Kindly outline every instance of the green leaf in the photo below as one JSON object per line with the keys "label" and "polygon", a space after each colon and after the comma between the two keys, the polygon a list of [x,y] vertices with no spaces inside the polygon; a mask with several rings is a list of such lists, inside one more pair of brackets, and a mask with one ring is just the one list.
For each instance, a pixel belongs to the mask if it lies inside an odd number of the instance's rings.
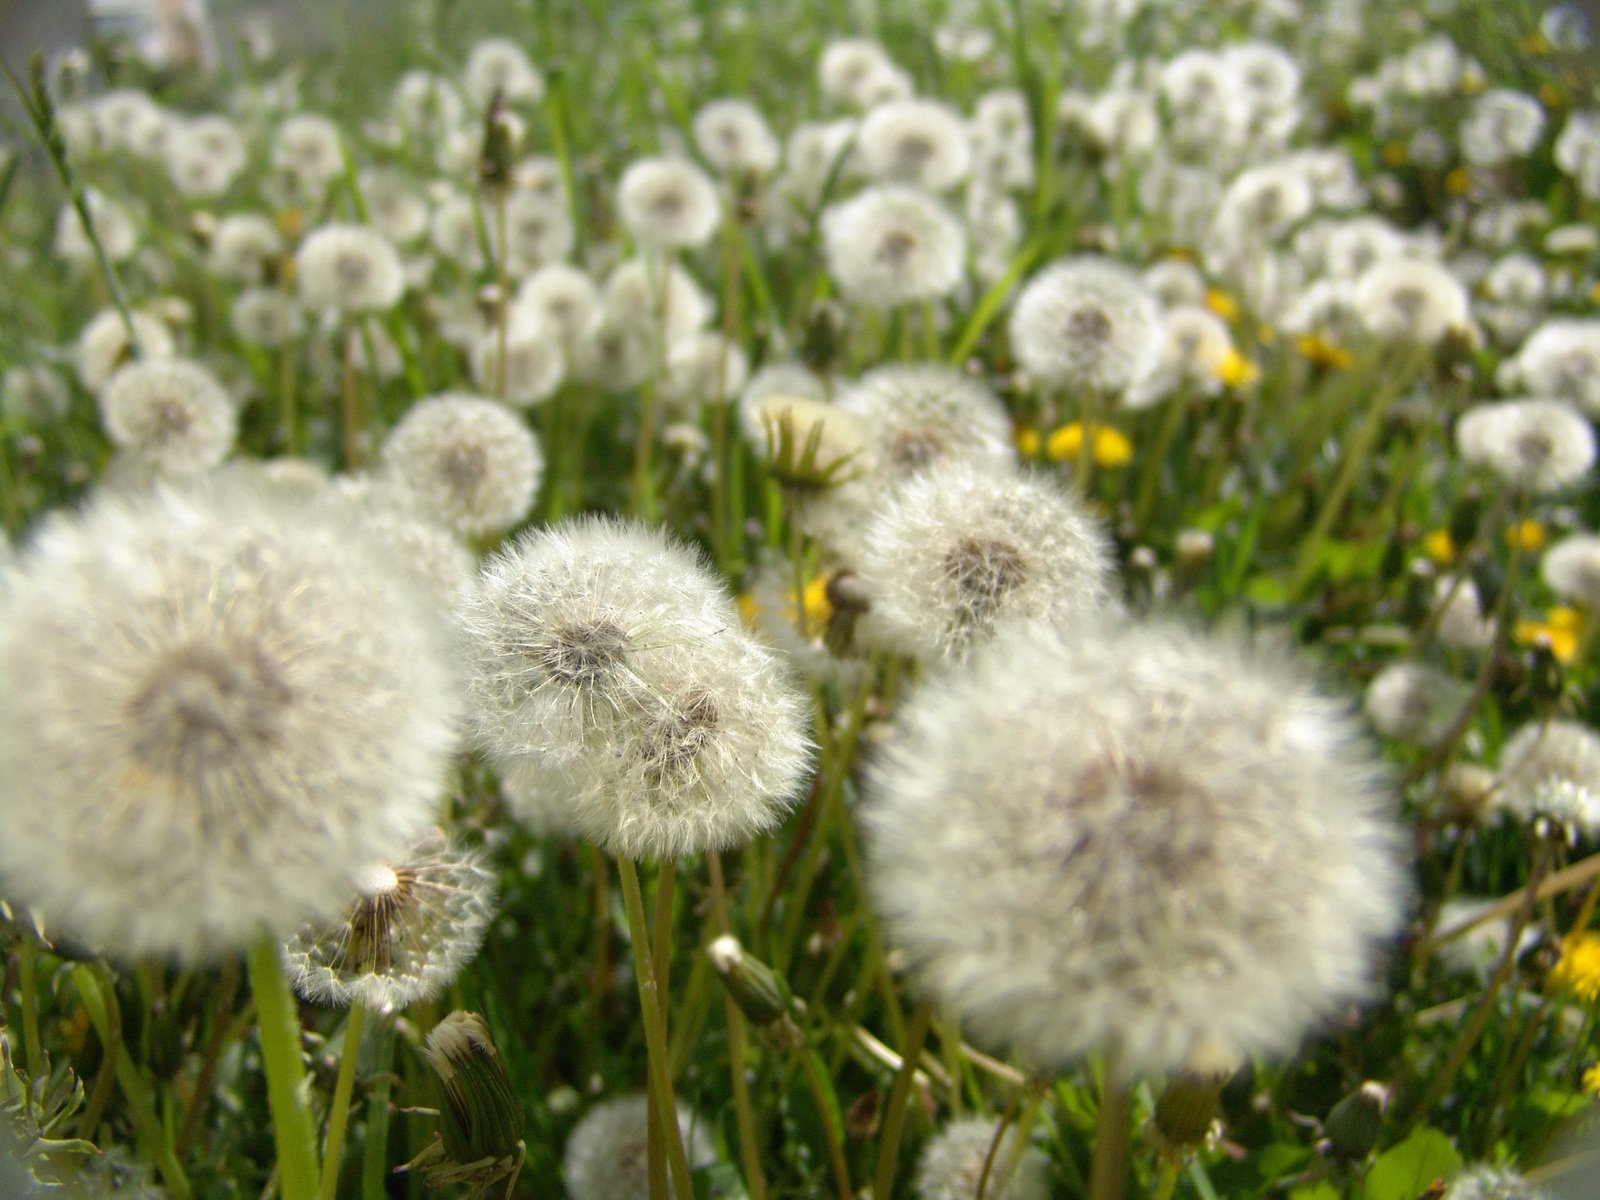
{"label": "green leaf", "polygon": [[1432,1128],[1421,1128],[1398,1145],[1380,1154],[1367,1175],[1364,1200],[1418,1200],[1438,1178],[1451,1178],[1462,1166],[1461,1157],[1444,1133]]}
{"label": "green leaf", "polygon": [[1340,1194],[1338,1190],[1333,1184],[1326,1181],[1322,1181],[1312,1185],[1303,1185],[1291,1189],[1289,1193],[1289,1200],[1340,1200]]}

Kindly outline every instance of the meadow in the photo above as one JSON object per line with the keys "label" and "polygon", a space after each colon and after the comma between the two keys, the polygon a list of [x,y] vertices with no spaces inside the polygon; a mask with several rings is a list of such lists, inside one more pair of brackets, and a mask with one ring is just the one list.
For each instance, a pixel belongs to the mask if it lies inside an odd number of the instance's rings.
{"label": "meadow", "polygon": [[13,99],[0,144],[0,1197],[542,1197],[588,1200],[1066,1200],[1590,1200],[1600,1192],[1600,731],[1592,723],[1600,610],[1600,15],[1584,4],[1258,0],[773,1],[419,0],[345,7],[217,5],[212,30],[153,46],[115,38],[8,64]]}

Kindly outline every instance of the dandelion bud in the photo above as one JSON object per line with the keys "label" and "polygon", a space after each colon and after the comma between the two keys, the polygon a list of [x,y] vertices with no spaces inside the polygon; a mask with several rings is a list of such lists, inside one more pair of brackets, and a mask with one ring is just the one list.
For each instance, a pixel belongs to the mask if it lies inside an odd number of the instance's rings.
{"label": "dandelion bud", "polygon": [[830,404],[796,396],[774,395],[762,403],[759,416],[766,433],[768,468],[774,478],[785,487],[806,491],[831,488],[851,475],[853,459],[866,447],[866,432],[860,417]]}
{"label": "dandelion bud", "polygon": [[1327,1148],[1337,1156],[1354,1161],[1364,1160],[1375,1146],[1381,1130],[1382,1119],[1390,1098],[1390,1090],[1382,1084],[1369,1080],[1339,1101],[1330,1112],[1324,1126],[1327,1136]]}
{"label": "dandelion bud", "polygon": [[423,1055],[439,1079],[444,1098],[440,1111],[440,1137],[446,1159],[460,1165],[505,1158],[516,1153],[523,1127],[523,1109],[482,1017],[458,1010],[443,1019],[425,1038]]}
{"label": "dandelion bud", "polygon": [[756,1027],[765,1027],[784,1020],[790,1013],[788,990],[781,979],[769,966],[747,954],[736,937],[724,935],[712,942],[707,951],[713,966],[742,1012]]}
{"label": "dandelion bud", "polygon": [[478,167],[480,185],[485,192],[501,193],[509,186],[514,148],[513,128],[506,112],[503,92],[496,87],[485,115],[482,147]]}
{"label": "dandelion bud", "polygon": [[838,369],[843,360],[848,338],[848,311],[836,301],[824,299],[814,303],[808,313],[800,351],[802,360],[818,373],[827,373]]}
{"label": "dandelion bud", "polygon": [[1208,1047],[1190,1061],[1184,1070],[1169,1082],[1156,1103],[1152,1127],[1160,1150],[1164,1154],[1181,1160],[1200,1147],[1210,1134],[1217,1116],[1222,1092],[1237,1065],[1237,1057]]}
{"label": "dandelion bud", "polygon": [[1214,554],[1214,540],[1209,533],[1198,529],[1185,529],[1178,534],[1175,545],[1175,556],[1173,566],[1173,583],[1182,590],[1186,590],[1195,584]]}

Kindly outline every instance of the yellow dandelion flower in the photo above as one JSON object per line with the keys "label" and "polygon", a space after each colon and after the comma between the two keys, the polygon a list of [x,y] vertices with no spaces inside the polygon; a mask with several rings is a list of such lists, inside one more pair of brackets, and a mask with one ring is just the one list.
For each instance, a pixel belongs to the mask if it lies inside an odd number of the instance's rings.
{"label": "yellow dandelion flower", "polygon": [[741,618],[747,625],[755,627],[758,619],[758,611],[755,599],[751,592],[746,591],[739,594],[737,598],[737,605]]}
{"label": "yellow dandelion flower", "polygon": [[[1092,452],[1095,463],[1102,468],[1121,467],[1132,460],[1132,445],[1125,435],[1113,427],[1095,424],[1092,428],[1093,434]],[[1046,453],[1051,460],[1058,462],[1076,460],[1082,448],[1083,432],[1081,422],[1072,422],[1053,431],[1046,442]]]}
{"label": "yellow dandelion flower", "polygon": [[305,214],[303,210],[293,205],[279,210],[274,215],[274,220],[279,232],[290,243],[298,241],[305,228]]}
{"label": "yellow dandelion flower", "polygon": [[1031,459],[1038,456],[1041,446],[1041,436],[1039,430],[1026,426],[1019,426],[1013,431],[1014,443],[1019,455],[1025,459]]}
{"label": "yellow dandelion flower", "polygon": [[1553,83],[1545,82],[1539,87],[1537,95],[1542,104],[1548,109],[1555,109],[1561,107],[1565,101],[1561,92]]}
{"label": "yellow dandelion flower", "polygon": [[1353,365],[1354,357],[1349,351],[1319,335],[1306,333],[1297,339],[1296,348],[1301,355],[1314,365],[1324,369],[1337,370],[1347,369]]}
{"label": "yellow dandelion flower", "polygon": [[1252,361],[1231,347],[1214,369],[1218,380],[1230,389],[1242,389],[1251,385],[1258,381],[1261,375],[1260,368]]}
{"label": "yellow dandelion flower", "polygon": [[1560,960],[1548,975],[1552,986],[1570,993],[1583,1002],[1592,1003],[1600,999],[1600,935],[1584,932],[1563,940]]}
{"label": "yellow dandelion flower", "polygon": [[1428,558],[1441,565],[1448,565],[1455,558],[1455,547],[1453,537],[1447,528],[1439,528],[1429,532],[1422,538],[1422,549]]}
{"label": "yellow dandelion flower", "polygon": [[1589,298],[1592,303],[1600,306],[1600,282],[1596,282],[1591,288],[1589,292]]}
{"label": "yellow dandelion flower", "polygon": [[1532,518],[1506,528],[1505,535],[1507,545],[1528,553],[1538,553],[1546,544],[1546,531],[1541,523]]}
{"label": "yellow dandelion flower", "polygon": [[1278,331],[1268,323],[1262,323],[1257,327],[1256,336],[1258,343],[1264,346],[1271,346],[1276,344],[1278,340]]}
{"label": "yellow dandelion flower", "polygon": [[1480,70],[1469,70],[1462,74],[1459,85],[1461,92],[1465,95],[1475,95],[1483,92],[1486,86],[1486,78]]}
{"label": "yellow dandelion flower", "polygon": [[798,625],[802,610],[804,615],[803,633],[807,636],[818,634],[824,629],[833,612],[827,591],[827,576],[817,576],[807,583],[800,596],[800,605],[796,607],[794,591],[790,591],[786,597],[784,614]]}
{"label": "yellow dandelion flower", "polygon": [[1557,662],[1569,666],[1577,657],[1582,630],[1583,618],[1574,608],[1556,607],[1547,610],[1543,621],[1526,619],[1517,621],[1513,628],[1513,640],[1522,645],[1545,645]]}
{"label": "yellow dandelion flower", "polygon": [[1583,1090],[1593,1095],[1600,1096],[1600,1063],[1596,1063],[1584,1072],[1581,1083]]}
{"label": "yellow dandelion flower", "polygon": [[1469,190],[1471,179],[1469,171],[1464,167],[1458,166],[1447,173],[1444,182],[1446,190],[1453,195],[1463,195]]}
{"label": "yellow dandelion flower", "polygon": [[1384,165],[1391,167],[1399,167],[1406,164],[1408,157],[1408,149],[1405,141],[1396,139],[1385,143],[1381,149],[1381,158]]}
{"label": "yellow dandelion flower", "polygon": [[1551,53],[1553,46],[1546,36],[1541,32],[1536,30],[1523,35],[1518,44],[1519,51],[1525,55],[1541,55]]}
{"label": "yellow dandelion flower", "polygon": [[1229,322],[1236,321],[1241,313],[1237,301],[1228,294],[1218,289],[1213,288],[1208,290],[1205,297],[1205,306],[1213,313],[1224,320]]}

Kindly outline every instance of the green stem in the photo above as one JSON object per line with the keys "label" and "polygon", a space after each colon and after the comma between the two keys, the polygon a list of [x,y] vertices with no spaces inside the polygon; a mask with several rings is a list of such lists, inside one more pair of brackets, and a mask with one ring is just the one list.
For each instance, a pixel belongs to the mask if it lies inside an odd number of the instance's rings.
{"label": "green stem", "polygon": [[886,1199],[891,1196],[899,1145],[905,1125],[917,1067],[933,1016],[933,1002],[923,999],[915,1007],[906,1031],[902,1062],[893,1084],[884,1117],[872,1192],[873,1197]]}
{"label": "green stem", "polygon": [[388,1171],[387,1151],[390,1114],[389,1103],[395,1036],[393,1022],[385,1019],[380,1021],[375,1068],[375,1085],[372,1089],[368,1103],[361,1183],[362,1200],[387,1200],[385,1182]]}
{"label": "green stem", "polygon": [[1134,508],[1134,526],[1141,538],[1149,538],[1146,525],[1161,476],[1164,461],[1188,407],[1188,391],[1182,391],[1165,401],[1155,441],[1144,449]]}
{"label": "green stem", "polygon": [[803,1048],[797,1053],[823,1129],[837,1194],[840,1200],[854,1200],[854,1194],[849,1175],[848,1165],[844,1156],[841,1132],[835,1124],[834,1113],[817,1066],[817,1056],[807,1048]]}
{"label": "green stem", "polygon": [[344,1032],[344,1042],[332,1101],[328,1118],[328,1128],[324,1145],[321,1193],[323,1200],[336,1200],[340,1165],[363,1030],[367,1009],[358,1001],[350,1008]]}
{"label": "green stem", "polygon": [[[740,1146],[740,1153],[749,1200],[766,1200],[767,1186],[762,1166],[748,1081],[745,1076],[745,1028],[743,1014],[730,991],[723,989],[728,1041],[730,1079]],[[730,928],[726,890],[719,851],[713,849],[706,852],[711,888],[711,906],[715,929],[719,935],[728,933]]]}
{"label": "green stem", "polygon": [[283,1200],[317,1200],[319,1194],[317,1154],[313,1124],[306,1096],[306,1078],[301,1056],[299,1019],[280,963],[278,941],[265,937],[247,952],[247,965],[255,1000],[264,1068],[266,1074]]}
{"label": "green stem", "polygon": [[1120,1200],[1124,1196],[1128,1154],[1128,1119],[1130,1104],[1129,1086],[1123,1074],[1118,1047],[1113,1045],[1105,1052],[1104,1079],[1096,1127],[1096,1137],[1091,1166],[1089,1200]]}
{"label": "green stem", "polygon": [[498,294],[496,313],[496,352],[493,384],[495,398],[502,403],[506,401],[507,378],[507,356],[511,299],[509,292],[507,228],[507,187],[496,187],[494,193],[497,245],[496,264],[496,279]]}
{"label": "green stem", "polygon": [[1174,1160],[1170,1159],[1163,1161],[1155,1200],[1170,1200],[1174,1192],[1179,1170],[1178,1163]]}
{"label": "green stem", "polygon": [[20,1001],[22,1019],[25,1061],[30,1080],[37,1079],[41,1070],[42,1056],[37,1004],[36,963],[37,950],[32,940],[24,933],[19,940],[18,954]]}
{"label": "green stem", "polygon": [[646,1033],[650,1087],[656,1095],[676,1200],[694,1200],[694,1192],[677,1117],[669,1066],[667,1037],[649,941],[649,931],[636,866],[629,858],[618,856],[617,861],[630,929],[633,957]]}

